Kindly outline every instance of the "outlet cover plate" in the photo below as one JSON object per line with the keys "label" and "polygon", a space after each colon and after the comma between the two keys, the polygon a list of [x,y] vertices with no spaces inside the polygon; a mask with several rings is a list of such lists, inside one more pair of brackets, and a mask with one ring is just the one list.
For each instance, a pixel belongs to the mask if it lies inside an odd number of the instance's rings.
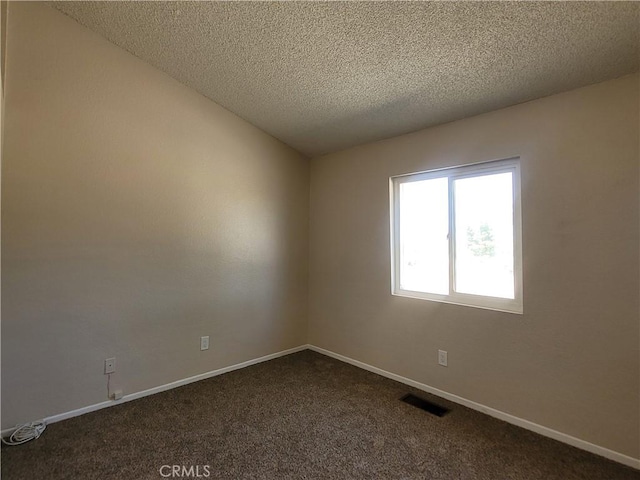
{"label": "outlet cover plate", "polygon": [[105,375],[110,374],[115,372],[116,366],[116,361],[115,356],[111,358],[105,359],[104,366],[104,373]]}
{"label": "outlet cover plate", "polygon": [[444,366],[448,366],[448,356],[447,351],[439,350],[438,351],[438,361],[439,365]]}

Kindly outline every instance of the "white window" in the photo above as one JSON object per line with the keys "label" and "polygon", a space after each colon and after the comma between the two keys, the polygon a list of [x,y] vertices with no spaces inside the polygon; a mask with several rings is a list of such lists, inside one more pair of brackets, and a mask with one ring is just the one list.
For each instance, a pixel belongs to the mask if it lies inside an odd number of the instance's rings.
{"label": "white window", "polygon": [[518,313],[522,313],[522,263],[519,159],[510,159],[392,177],[390,181],[391,194],[392,266],[392,294],[397,295]]}

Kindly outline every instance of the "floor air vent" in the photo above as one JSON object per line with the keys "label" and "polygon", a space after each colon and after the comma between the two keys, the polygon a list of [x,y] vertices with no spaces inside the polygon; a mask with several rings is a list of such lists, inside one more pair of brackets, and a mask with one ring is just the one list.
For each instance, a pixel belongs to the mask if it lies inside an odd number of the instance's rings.
{"label": "floor air vent", "polygon": [[419,408],[439,417],[441,417],[448,413],[450,410],[444,407],[438,405],[416,396],[412,394],[408,394],[403,396],[400,400],[411,405]]}

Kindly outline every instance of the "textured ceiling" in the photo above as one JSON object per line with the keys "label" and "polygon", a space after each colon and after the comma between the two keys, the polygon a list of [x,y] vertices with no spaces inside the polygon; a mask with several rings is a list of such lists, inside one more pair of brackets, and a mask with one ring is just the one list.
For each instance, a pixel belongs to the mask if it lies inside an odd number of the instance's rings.
{"label": "textured ceiling", "polygon": [[412,131],[638,71],[640,3],[628,2],[155,2],[52,2],[54,7],[305,154],[313,156]]}

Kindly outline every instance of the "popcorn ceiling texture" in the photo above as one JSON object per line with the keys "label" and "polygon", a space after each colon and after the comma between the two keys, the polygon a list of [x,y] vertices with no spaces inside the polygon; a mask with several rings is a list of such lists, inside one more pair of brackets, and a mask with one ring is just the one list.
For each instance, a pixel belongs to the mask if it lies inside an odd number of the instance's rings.
{"label": "popcorn ceiling texture", "polygon": [[310,157],[444,123],[638,71],[640,4],[630,2],[201,2],[52,2],[54,7]]}

